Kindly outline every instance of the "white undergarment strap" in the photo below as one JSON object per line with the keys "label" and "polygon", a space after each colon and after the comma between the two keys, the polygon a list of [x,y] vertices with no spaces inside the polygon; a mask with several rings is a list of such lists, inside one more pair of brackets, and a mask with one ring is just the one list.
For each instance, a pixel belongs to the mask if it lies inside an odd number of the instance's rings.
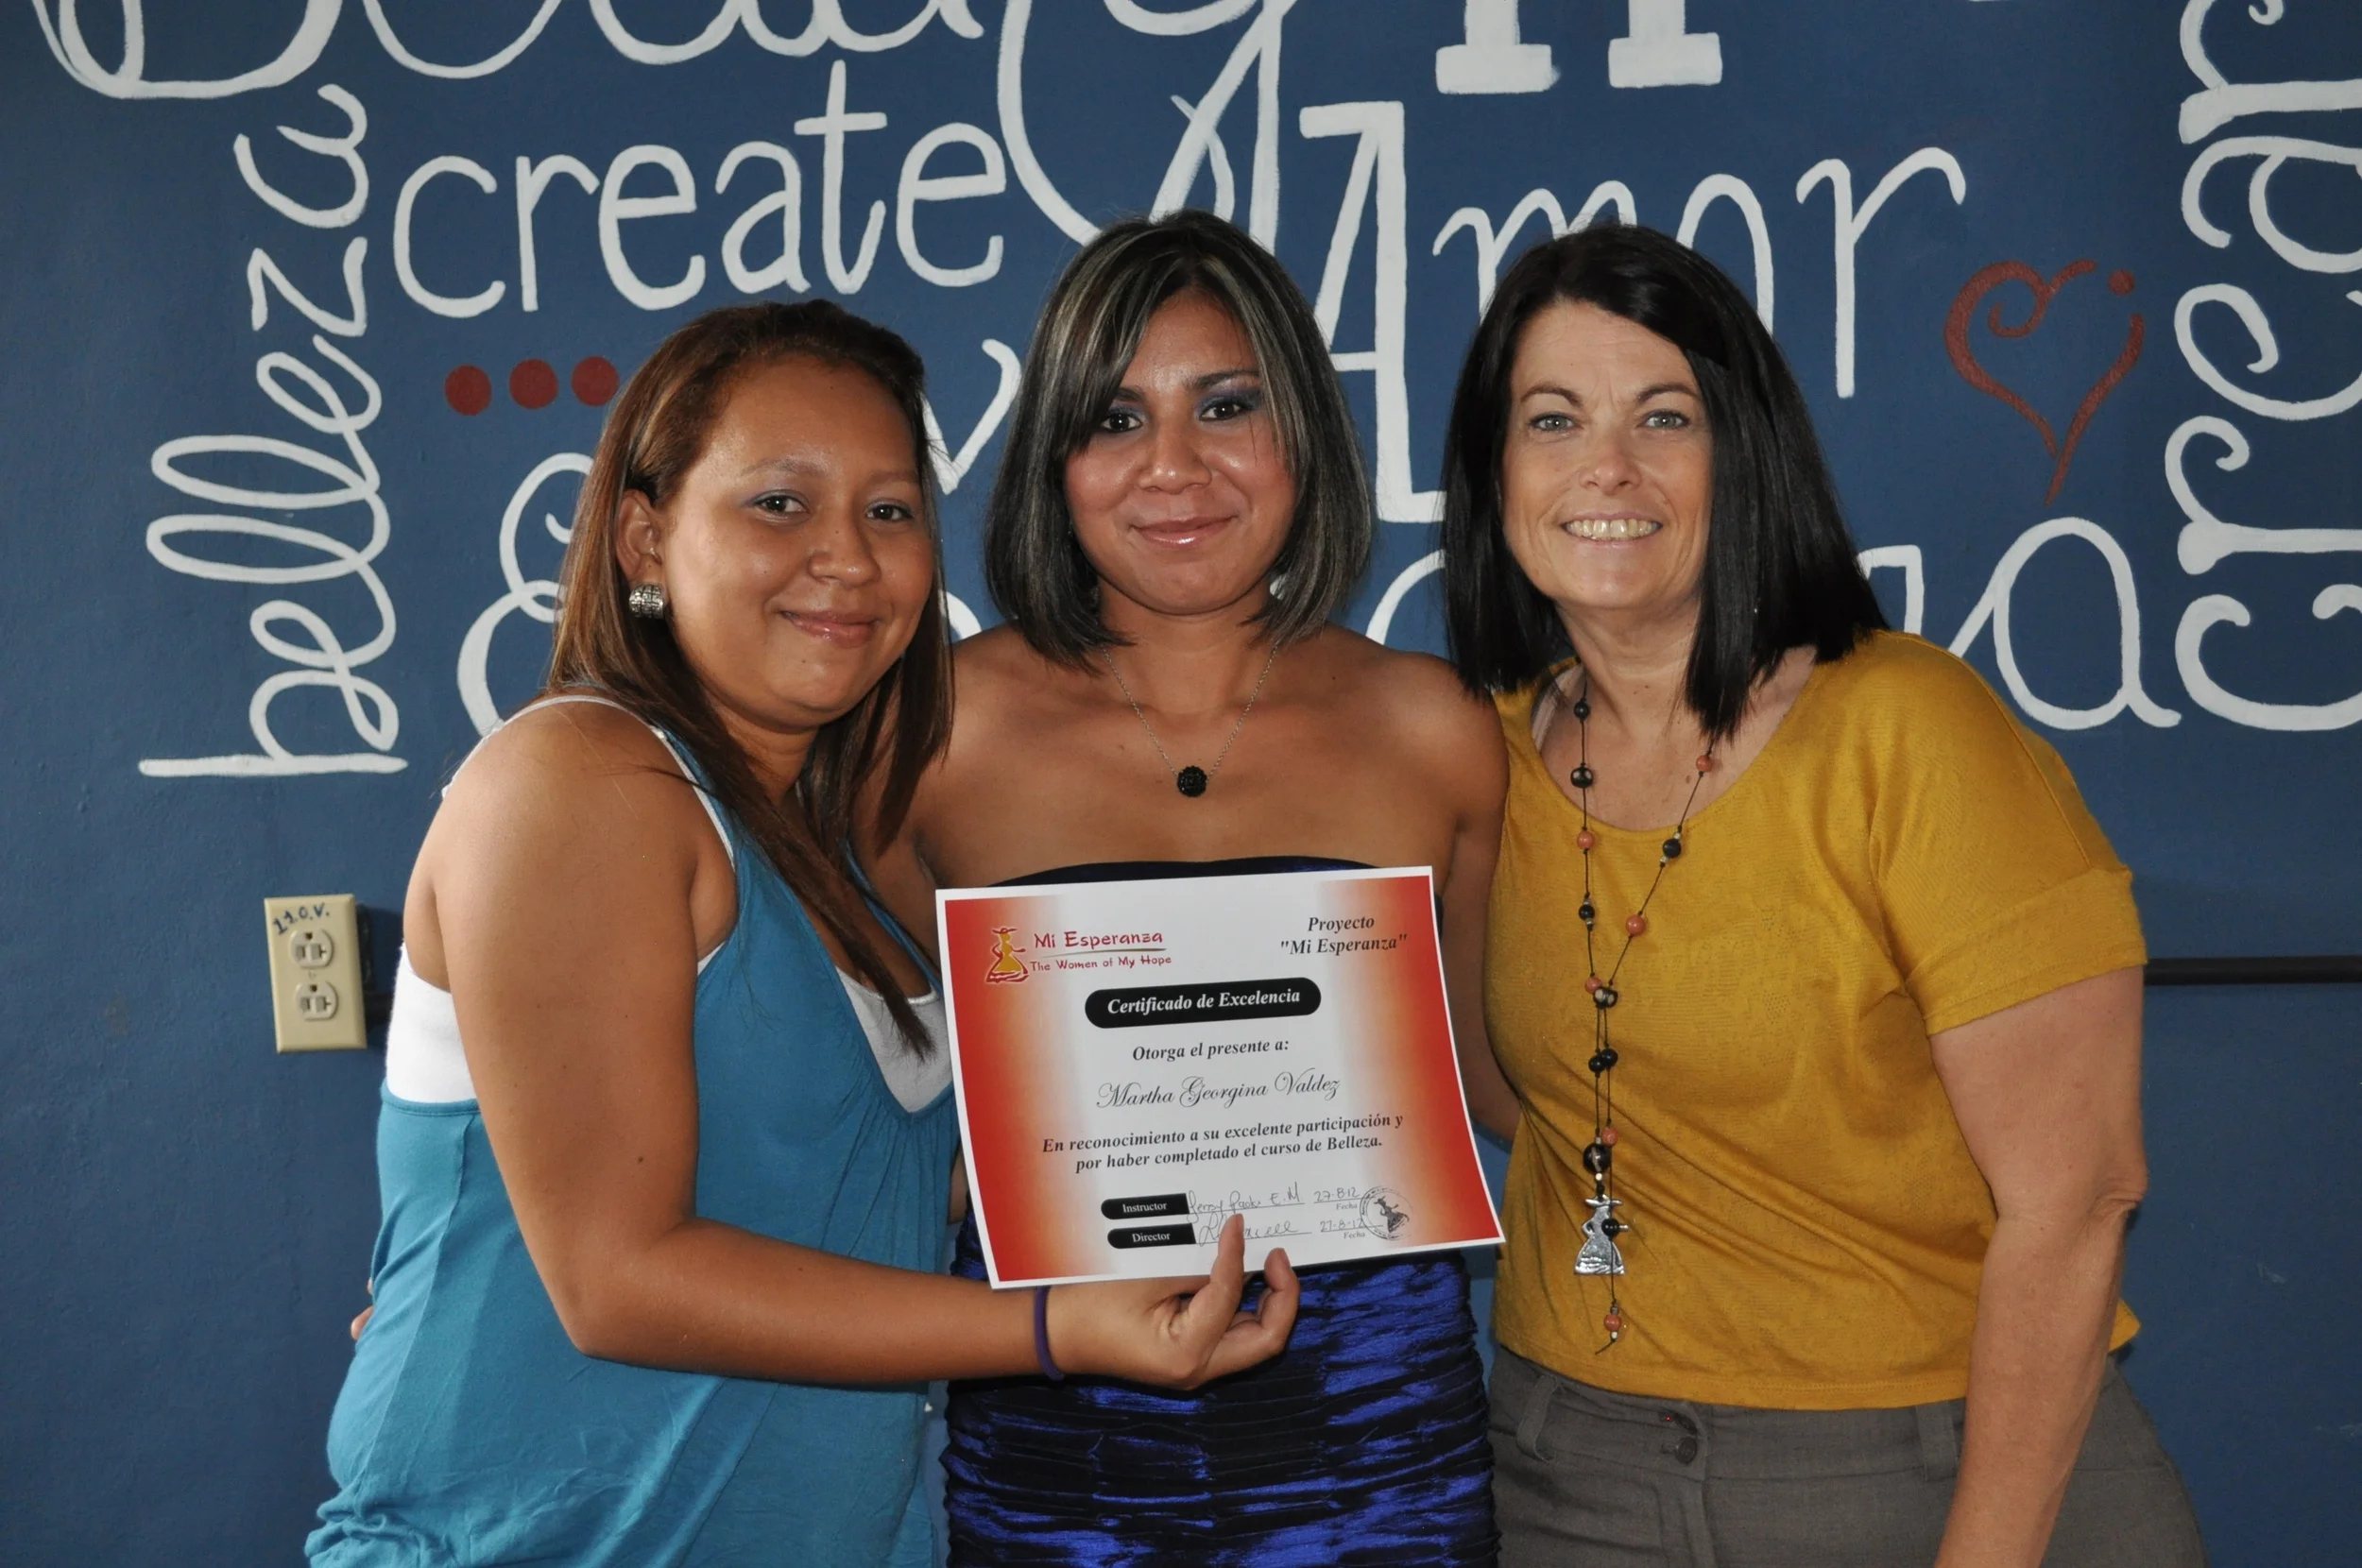
{"label": "white undergarment strap", "polygon": [[429,1104],[469,1100],[476,1096],[461,1043],[455,1007],[451,994],[419,977],[412,965],[405,948],[400,956],[386,1039],[386,1089],[399,1099]]}
{"label": "white undergarment strap", "polygon": [[951,1069],[944,999],[938,990],[909,1000],[930,1047],[924,1056],[914,1054],[903,1040],[881,994],[841,970],[839,976],[885,1084],[902,1109],[915,1113],[933,1103],[951,1082]]}

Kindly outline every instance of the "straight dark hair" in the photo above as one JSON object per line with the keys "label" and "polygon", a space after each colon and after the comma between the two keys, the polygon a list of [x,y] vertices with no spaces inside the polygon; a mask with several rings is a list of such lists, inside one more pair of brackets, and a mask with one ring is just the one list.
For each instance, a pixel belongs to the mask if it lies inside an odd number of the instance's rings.
{"label": "straight dark hair", "polygon": [[825,300],[732,306],[699,316],[672,334],[634,375],[608,415],[576,508],[545,695],[588,687],[611,697],[684,745],[704,773],[710,796],[741,824],[814,920],[834,936],[858,976],[883,998],[908,1048],[924,1055],[929,1041],[881,955],[857,921],[865,895],[852,857],[857,822],[867,822],[881,844],[900,827],[920,776],[949,739],[952,668],[941,593],[931,593],[906,652],[851,710],[820,729],[796,785],[781,799],[764,791],[745,750],[730,735],[673,635],[670,621],[633,617],[615,545],[624,498],[634,491],[663,506],[702,452],[736,381],[755,369],[797,357],[861,371],[891,396],[909,427],[927,525],[934,539],[933,581],[939,590],[943,575],[937,509],[924,420],[922,362],[901,338]]}
{"label": "straight dark hair", "polygon": [[1073,257],[1050,296],[1032,340],[988,510],[984,551],[986,584],[994,602],[1037,653],[1077,667],[1118,639],[1101,618],[1098,576],[1076,539],[1064,480],[1067,461],[1086,445],[1118,388],[1155,309],[1183,291],[1199,290],[1232,316],[1252,347],[1297,496],[1292,529],[1274,568],[1284,588],[1262,616],[1281,644],[1317,632],[1344,604],[1365,571],[1372,544],[1372,503],[1349,407],[1314,314],[1292,277],[1253,237],[1212,213],[1188,209],[1159,219],[1134,218],[1110,225]]}
{"label": "straight dark hair", "polygon": [[1553,604],[1524,576],[1503,539],[1501,467],[1512,417],[1510,374],[1527,325],[1549,306],[1583,302],[1638,324],[1682,349],[1699,383],[1713,446],[1710,512],[1698,621],[1687,667],[1685,698],[1711,740],[1726,739],[1738,725],[1751,692],[1793,647],[1810,646],[1821,662],[1839,660],[1886,621],[1860,566],[1799,385],[1746,296],[1713,264],[1669,237],[1643,227],[1603,225],[1561,237],[1526,251],[1500,281],[1463,362],[1450,417],[1444,462],[1446,625],[1450,656],[1464,685],[1481,694],[1525,687],[1573,651]]}

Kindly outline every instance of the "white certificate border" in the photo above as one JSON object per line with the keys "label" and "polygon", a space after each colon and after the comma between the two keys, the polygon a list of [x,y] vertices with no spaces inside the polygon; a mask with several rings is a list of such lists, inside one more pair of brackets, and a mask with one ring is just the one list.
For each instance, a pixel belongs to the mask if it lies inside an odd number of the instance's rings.
{"label": "white certificate border", "polygon": [[[1028,1289],[1055,1285],[1125,1282],[1153,1276],[1089,1274],[1003,1282],[991,1241],[987,1218],[965,1152],[973,1146],[959,1037],[959,1010],[953,997],[948,909],[952,902],[984,899],[1045,898],[1070,895],[1076,888],[1169,887],[1177,882],[1217,882],[1235,887],[1264,879],[1313,879],[1333,882],[1416,877],[1426,883],[1429,895],[1424,902],[1445,993],[1444,1014],[1455,1086],[1461,1100],[1470,1158],[1476,1167],[1494,1234],[1492,1238],[1408,1246],[1354,1259],[1338,1259],[1337,1264],[1505,1245],[1498,1206],[1482,1173],[1482,1163],[1461,1067],[1431,866],[1337,868],[1187,877],[1044,882],[936,890],[937,948],[946,998],[946,1022],[962,1143],[962,1162],[970,1181],[968,1210],[977,1226],[990,1287],[997,1290]],[[1260,1268],[1248,1267],[1249,1277],[1260,1275]]]}

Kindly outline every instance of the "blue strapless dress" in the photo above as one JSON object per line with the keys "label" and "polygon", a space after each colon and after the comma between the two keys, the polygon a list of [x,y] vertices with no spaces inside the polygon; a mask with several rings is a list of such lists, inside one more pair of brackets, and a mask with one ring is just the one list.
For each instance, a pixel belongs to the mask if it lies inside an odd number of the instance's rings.
{"label": "blue strapless dress", "polygon": [[[951,1384],[945,1463],[952,1568],[1033,1564],[1313,1568],[1491,1564],[1496,1559],[1486,1401],[1464,1267],[1457,1253],[1304,1270],[1302,1306],[1287,1350],[1271,1361],[1188,1395],[1103,1379],[1012,1379]],[[1018,879],[1010,885],[1342,868],[1346,862],[1288,857],[1201,862],[1122,862],[1073,867]],[[962,1227],[954,1271],[980,1280],[985,1273],[972,1219]]]}

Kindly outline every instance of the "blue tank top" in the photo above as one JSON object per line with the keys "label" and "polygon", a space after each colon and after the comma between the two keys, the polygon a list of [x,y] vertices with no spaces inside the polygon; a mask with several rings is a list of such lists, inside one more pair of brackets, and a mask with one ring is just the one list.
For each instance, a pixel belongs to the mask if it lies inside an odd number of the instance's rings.
{"label": "blue tank top", "polygon": [[[335,1568],[521,1562],[646,1568],[671,1564],[923,1565],[933,1559],[920,1466],[925,1389],[781,1384],[649,1369],[587,1357],[571,1345],[523,1244],[474,1100],[419,1105],[386,1095],[380,1115],[377,1150],[384,1216],[373,1256],[376,1313],[361,1338],[330,1424],[329,1463],[337,1487],[306,1547],[312,1561]],[[832,963],[802,909],[752,840],[724,817],[737,875],[738,920],[695,983],[693,1043],[699,1106],[697,1214],[789,1242],[907,1270],[936,1271],[945,1262],[945,1204],[957,1132],[949,1090],[919,1113],[905,1112],[885,1085]]]}

